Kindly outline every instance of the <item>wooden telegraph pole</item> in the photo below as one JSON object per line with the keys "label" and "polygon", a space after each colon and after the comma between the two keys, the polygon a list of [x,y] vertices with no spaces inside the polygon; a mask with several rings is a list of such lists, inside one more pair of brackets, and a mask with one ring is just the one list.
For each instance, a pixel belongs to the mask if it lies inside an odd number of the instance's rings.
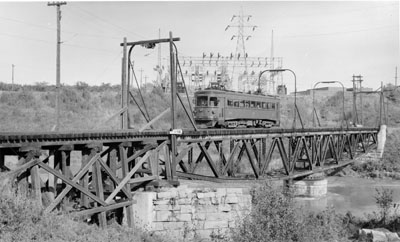
{"label": "wooden telegraph pole", "polygon": [[54,130],[58,131],[59,130],[60,122],[60,46],[61,42],[60,38],[61,32],[61,23],[60,25],[61,19],[61,5],[66,5],[66,2],[50,2],[49,1],[48,6],[56,6],[57,12],[57,47],[56,68],[56,129]]}

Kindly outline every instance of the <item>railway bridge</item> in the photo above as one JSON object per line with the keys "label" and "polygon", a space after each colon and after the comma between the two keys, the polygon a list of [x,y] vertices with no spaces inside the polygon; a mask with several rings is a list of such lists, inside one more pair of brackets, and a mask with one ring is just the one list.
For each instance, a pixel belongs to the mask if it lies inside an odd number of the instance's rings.
{"label": "railway bridge", "polygon": [[[26,192],[42,203],[46,213],[56,210],[65,210],[80,216],[96,216],[101,227],[106,225],[111,212],[124,208],[128,225],[134,225],[133,211],[136,201],[135,194],[144,189],[155,189],[167,186],[179,186],[182,180],[203,180],[223,183],[250,180],[261,180],[294,179],[348,165],[358,156],[369,152],[377,146],[379,127],[338,127],[290,128],[214,129],[198,130],[192,120],[193,129],[179,129],[176,125],[175,107],[177,99],[182,101],[176,90],[176,68],[171,68],[171,86],[172,112],[171,129],[162,131],[144,129],[136,130],[129,129],[128,109],[129,81],[127,71],[131,62],[127,56],[127,46],[143,45],[153,47],[156,43],[169,42],[172,54],[174,47],[173,42],[180,38],[171,38],[130,43],[125,41],[121,44],[124,48],[122,84],[122,108],[119,114],[121,121],[121,130],[101,130],[58,132],[0,132],[0,167],[2,172],[8,175],[19,191]],[[12,157],[18,161],[11,165],[6,161]],[[171,62],[173,67],[177,60],[171,53]],[[145,127],[151,127],[154,120],[150,121]]]}

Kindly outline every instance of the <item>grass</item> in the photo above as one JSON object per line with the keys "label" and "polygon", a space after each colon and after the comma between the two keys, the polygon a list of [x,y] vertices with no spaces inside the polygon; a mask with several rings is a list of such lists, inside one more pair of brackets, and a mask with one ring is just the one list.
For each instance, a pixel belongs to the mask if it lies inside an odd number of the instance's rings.
{"label": "grass", "polygon": [[0,242],[22,241],[20,242],[29,241],[65,241],[106,242],[110,241],[133,242],[139,241],[156,242],[169,241],[142,231],[138,229],[134,229],[119,225],[115,223],[110,225],[103,229],[95,225],[90,225],[80,221],[78,219],[66,214],[44,213],[42,207],[34,200],[27,196],[12,190],[2,189],[0,199]]}

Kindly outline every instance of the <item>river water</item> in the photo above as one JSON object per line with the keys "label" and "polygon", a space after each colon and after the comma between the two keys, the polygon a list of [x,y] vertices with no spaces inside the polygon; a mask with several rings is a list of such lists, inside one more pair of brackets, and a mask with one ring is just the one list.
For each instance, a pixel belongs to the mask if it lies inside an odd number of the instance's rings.
{"label": "river water", "polygon": [[299,204],[309,210],[320,211],[330,206],[334,207],[336,212],[341,213],[345,213],[349,211],[354,215],[358,217],[365,216],[366,212],[370,214],[374,211],[378,212],[378,208],[375,197],[377,194],[376,189],[381,189],[383,188],[392,190],[393,192],[394,203],[400,203],[400,181],[396,180],[382,179],[370,179],[350,177],[328,177],[328,192],[326,196],[319,198],[296,198]]}

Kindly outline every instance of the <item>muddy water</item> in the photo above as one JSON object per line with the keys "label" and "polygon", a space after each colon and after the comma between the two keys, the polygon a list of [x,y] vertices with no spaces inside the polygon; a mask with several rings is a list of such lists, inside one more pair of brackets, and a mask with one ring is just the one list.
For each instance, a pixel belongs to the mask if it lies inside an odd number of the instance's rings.
{"label": "muddy water", "polygon": [[297,200],[299,204],[305,206],[306,209],[316,211],[325,209],[329,206],[333,206],[337,212],[342,213],[349,211],[354,215],[359,217],[363,216],[367,213],[371,213],[378,210],[375,197],[377,195],[376,190],[377,189],[385,188],[393,191],[394,203],[400,203],[400,181],[394,180],[389,180],[377,179],[379,180],[349,177],[328,177],[328,194],[324,197],[316,199],[298,198]]}

